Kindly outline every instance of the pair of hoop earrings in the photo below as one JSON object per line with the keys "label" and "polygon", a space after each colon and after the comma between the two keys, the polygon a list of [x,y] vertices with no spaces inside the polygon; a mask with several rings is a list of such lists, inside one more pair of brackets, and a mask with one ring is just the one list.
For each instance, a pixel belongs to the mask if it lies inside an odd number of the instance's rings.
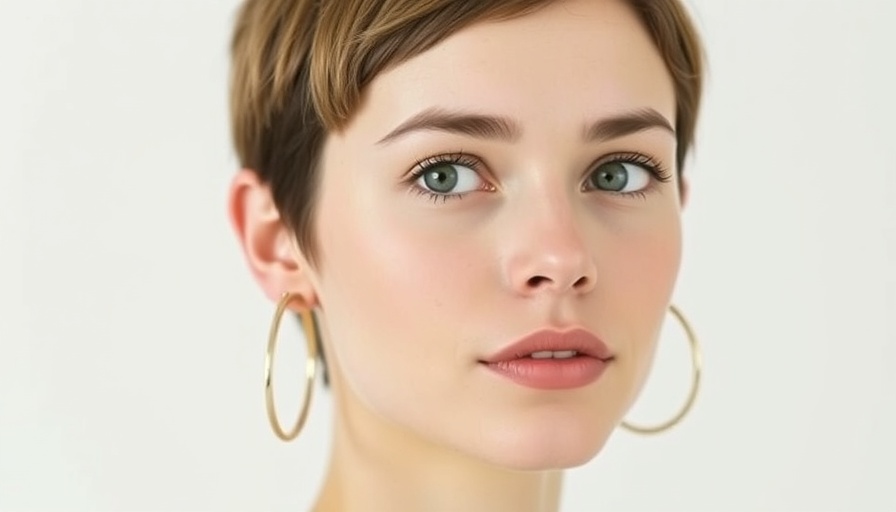
{"label": "pair of hoop earrings", "polygon": [[[275,435],[284,441],[291,441],[299,435],[307,419],[311,404],[318,363],[318,332],[316,319],[310,310],[301,311],[301,323],[304,331],[308,355],[306,361],[306,379],[304,391],[304,399],[296,421],[289,431],[284,430],[278,418],[274,401],[272,380],[275,354],[281,320],[288,306],[298,296],[285,292],[277,305],[269,333],[265,361],[265,400],[268,419]],[[685,403],[675,415],[667,421],[654,425],[638,425],[623,421],[620,426],[630,431],[641,434],[656,434],[667,430],[679,423],[690,411],[695,401],[701,381],[702,361],[700,347],[696,336],[690,324],[678,308],[670,305],[670,312],[682,326],[686,334],[690,348],[692,367],[691,387]]]}

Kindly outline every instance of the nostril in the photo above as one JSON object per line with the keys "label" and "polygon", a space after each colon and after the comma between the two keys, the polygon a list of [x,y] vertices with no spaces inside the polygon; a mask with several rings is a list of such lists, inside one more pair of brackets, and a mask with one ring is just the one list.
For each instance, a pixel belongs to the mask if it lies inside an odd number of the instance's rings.
{"label": "nostril", "polygon": [[580,288],[588,286],[589,280],[587,276],[582,276],[574,283],[573,288]]}
{"label": "nostril", "polygon": [[[529,278],[526,283],[530,289],[537,289],[545,286],[549,286],[554,283],[554,280],[548,277],[536,275]],[[589,287],[590,279],[586,276],[580,276],[572,285],[571,289],[580,289]]]}
{"label": "nostril", "polygon": [[527,285],[532,288],[537,288],[546,282],[551,282],[551,280],[544,276],[533,276],[527,280]]}

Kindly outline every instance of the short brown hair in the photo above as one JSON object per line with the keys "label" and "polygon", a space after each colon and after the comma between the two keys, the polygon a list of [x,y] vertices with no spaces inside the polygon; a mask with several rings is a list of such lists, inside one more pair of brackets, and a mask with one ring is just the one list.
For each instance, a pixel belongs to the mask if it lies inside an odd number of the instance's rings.
{"label": "short brown hair", "polygon": [[[429,49],[452,34],[477,21],[505,19],[523,15],[550,2],[542,0],[247,0],[239,11],[232,42],[231,120],[235,147],[242,167],[254,170],[271,189],[273,199],[287,226],[294,231],[306,256],[313,262],[316,249],[311,227],[319,179],[320,153],[327,133],[343,128],[358,107],[361,91],[379,73]],[[703,55],[698,35],[680,0],[627,0],[646,28],[672,76],[676,96],[677,166],[681,174],[688,150],[692,146],[702,87]]]}

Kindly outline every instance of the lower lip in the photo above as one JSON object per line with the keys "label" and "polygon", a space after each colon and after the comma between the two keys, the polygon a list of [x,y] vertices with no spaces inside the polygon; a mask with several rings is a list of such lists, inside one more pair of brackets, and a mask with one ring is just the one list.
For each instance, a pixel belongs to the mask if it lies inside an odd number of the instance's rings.
{"label": "lower lip", "polygon": [[584,356],[578,356],[573,358],[563,359],[543,359],[523,358],[492,363],[483,363],[486,368],[522,386],[538,389],[551,390],[573,389],[585,386],[597,380],[603,373],[609,362],[596,358]]}

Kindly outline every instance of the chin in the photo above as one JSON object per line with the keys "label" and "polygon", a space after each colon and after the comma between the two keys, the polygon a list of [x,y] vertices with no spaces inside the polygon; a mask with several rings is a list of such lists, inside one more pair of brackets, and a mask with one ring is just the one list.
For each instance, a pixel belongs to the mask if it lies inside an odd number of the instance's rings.
{"label": "chin", "polygon": [[485,448],[480,451],[480,456],[484,456],[491,464],[513,470],[526,471],[537,471],[567,469],[583,465],[593,459],[601,450],[614,430],[612,425],[596,424],[568,417],[540,423],[518,424],[507,429],[496,431]]}
{"label": "chin", "polygon": [[576,445],[568,443],[541,442],[540,445],[520,447],[519,449],[505,453],[493,454],[493,464],[513,470],[522,471],[539,471],[568,469],[584,465],[593,459],[604,446],[606,439],[602,439],[597,443],[591,443]]}

